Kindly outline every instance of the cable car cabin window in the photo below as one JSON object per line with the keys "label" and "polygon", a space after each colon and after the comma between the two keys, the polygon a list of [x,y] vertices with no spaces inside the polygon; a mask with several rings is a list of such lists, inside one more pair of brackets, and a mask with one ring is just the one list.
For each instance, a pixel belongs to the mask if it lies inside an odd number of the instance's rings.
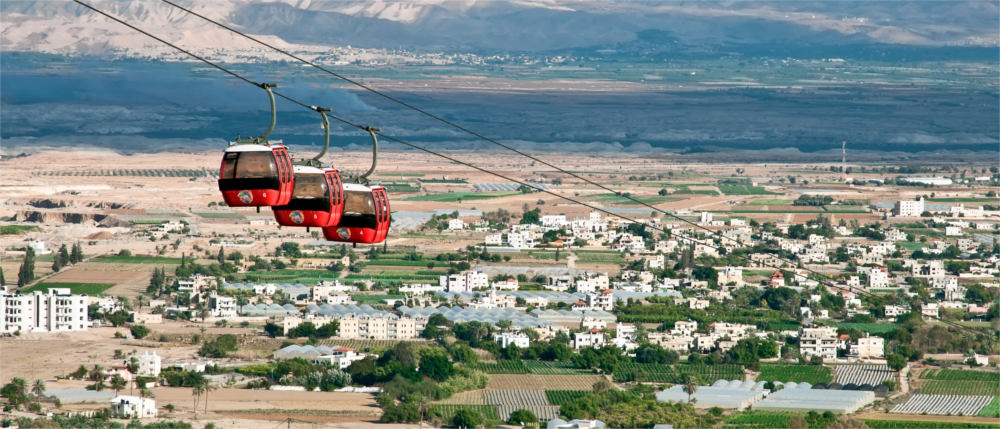
{"label": "cable car cabin window", "polygon": [[370,191],[344,191],[345,201],[343,214],[337,227],[377,228],[375,208],[375,204]]}
{"label": "cable car cabin window", "polygon": [[256,151],[252,152],[229,152],[225,154],[222,175],[223,179],[220,180],[220,190],[251,189],[277,189],[280,185],[277,166],[275,160],[270,151]]}
{"label": "cable car cabin window", "polygon": [[296,176],[291,199],[288,205],[279,207],[282,210],[305,210],[330,211],[331,205],[327,181],[324,175],[318,174],[301,174]]}

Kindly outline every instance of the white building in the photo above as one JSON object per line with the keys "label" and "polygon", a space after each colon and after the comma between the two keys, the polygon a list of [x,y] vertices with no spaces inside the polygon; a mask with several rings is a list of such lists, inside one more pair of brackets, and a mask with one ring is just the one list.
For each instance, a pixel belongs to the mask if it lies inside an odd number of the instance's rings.
{"label": "white building", "polygon": [[465,273],[442,276],[439,279],[440,286],[445,287],[448,292],[468,292],[477,289],[486,289],[489,285],[489,278],[485,273],[474,271],[470,271]]}
{"label": "white building", "polygon": [[910,309],[907,307],[899,305],[886,305],[884,308],[885,316],[887,319],[894,318],[906,313],[910,313]]}
{"label": "white building", "polygon": [[135,396],[119,395],[111,400],[110,412],[113,417],[130,419],[135,418],[151,418],[157,416],[157,411],[154,399]]}
{"label": "white building", "polygon": [[742,268],[727,266],[721,269],[718,269],[718,285],[727,285],[732,284],[739,287],[744,285]]}
{"label": "white building", "polygon": [[332,367],[335,368],[344,369],[350,366],[353,362],[364,359],[368,355],[363,353],[356,353],[354,349],[343,347],[335,347],[332,354],[326,355],[321,355],[316,357],[313,362],[316,363],[329,362]]}
{"label": "white building", "polygon": [[868,287],[874,289],[880,289],[889,287],[889,277],[887,267],[875,266],[877,267],[870,267],[867,271]]}
{"label": "white building", "polygon": [[594,329],[589,331],[574,333],[574,346],[576,350],[586,347],[590,347],[599,348],[606,344],[604,332]]}
{"label": "white building", "polygon": [[209,297],[209,306],[211,310],[211,316],[218,318],[232,318],[237,317],[237,302],[235,297],[221,296],[214,294]]}
{"label": "white building", "polygon": [[939,316],[939,305],[936,303],[929,303],[921,305],[921,315],[933,319],[937,319]]}
{"label": "white building", "polygon": [[346,339],[389,339],[402,340],[416,338],[419,334],[418,329],[419,325],[416,319],[404,317],[363,317],[348,317],[339,319],[339,328],[338,337]]}
{"label": "white building", "polygon": [[448,222],[448,230],[463,230],[467,227],[464,221],[460,219],[456,218],[457,219],[450,219]]}
{"label": "white building", "polygon": [[136,375],[140,376],[155,377],[159,376],[162,368],[161,362],[161,358],[157,353],[149,351],[144,351],[142,354],[134,355],[129,359],[137,364]]}
{"label": "white building", "polygon": [[509,332],[500,333],[494,334],[494,341],[498,343],[501,348],[506,348],[510,345],[513,345],[519,348],[529,348],[529,338],[526,334]]}
{"label": "white building", "polygon": [[567,220],[566,215],[543,215],[540,220],[543,227],[550,228],[561,228],[566,226],[570,224]]}
{"label": "white building", "polygon": [[607,289],[599,293],[591,293],[587,295],[587,306],[591,309],[608,311],[612,311],[614,306],[614,300],[613,291]]}
{"label": "white building", "polygon": [[880,359],[884,358],[884,339],[881,337],[865,335],[867,336],[858,339],[856,344],[851,349],[851,355],[859,359]]}
{"label": "white building", "polygon": [[409,294],[422,295],[428,293],[444,292],[445,286],[440,285],[420,284],[405,284],[399,288],[400,293]]}
{"label": "white building", "polygon": [[900,217],[919,217],[925,210],[925,202],[922,196],[917,200],[901,200],[896,202],[893,210],[893,214]]}
{"label": "white building", "polygon": [[23,295],[17,292],[10,292],[4,286],[0,292],[0,333],[31,332],[53,332],[86,330],[88,326],[88,295],[73,295],[69,288],[49,288],[46,294],[39,291]]}
{"label": "white building", "polygon": [[801,354],[808,356],[819,356],[826,360],[833,360],[837,358],[838,337],[836,328],[832,327],[820,327],[816,328],[801,328],[799,337]]}

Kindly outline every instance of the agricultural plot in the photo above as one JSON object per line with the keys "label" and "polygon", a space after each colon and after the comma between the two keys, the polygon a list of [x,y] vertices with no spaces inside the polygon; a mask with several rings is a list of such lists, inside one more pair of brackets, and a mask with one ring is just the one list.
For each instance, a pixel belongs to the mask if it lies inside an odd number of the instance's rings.
{"label": "agricultural plot", "polygon": [[873,334],[886,334],[896,329],[896,325],[889,323],[865,323],[843,322],[839,322],[835,323],[831,323],[834,327],[845,329],[855,329],[863,332],[867,332]]}
{"label": "agricultural plot", "polygon": [[1000,373],[996,372],[961,370],[943,369],[933,370],[925,370],[920,374],[920,378],[924,379],[943,380],[961,380],[984,381],[1000,384]]}
{"label": "agricultural plot", "polygon": [[224,211],[213,211],[211,212],[194,212],[194,214],[202,218],[209,219],[242,219],[245,217],[239,213]]}
{"label": "agricultural plot", "polygon": [[614,374],[615,381],[639,381],[677,384],[683,382],[684,375],[692,375],[699,384],[710,384],[715,381],[721,379],[731,380],[736,379],[743,379],[744,375],[742,368],[738,365],[695,365],[679,364],[673,366],[627,362],[618,366]]}
{"label": "agricultural plot", "polygon": [[992,401],[979,412],[978,416],[991,417],[1000,417],[1000,396],[994,397]]}
{"label": "agricultural plot", "polygon": [[588,393],[588,391],[576,390],[546,390],[545,393],[549,404],[559,406],[573,401],[582,397]]}
{"label": "agricultural plot", "polygon": [[719,190],[725,195],[779,195],[776,193],[770,192],[761,187],[748,184],[718,184]]}
{"label": "agricultural plot", "polygon": [[826,384],[830,383],[833,378],[832,370],[828,367],[819,365],[772,364],[763,364],[761,367],[761,372],[756,381],[790,382],[806,382],[812,384],[822,383]]}
{"label": "agricultural plot", "polygon": [[540,361],[528,360],[522,362],[529,372],[533,374],[549,375],[554,374],[562,374],[566,375],[579,374],[592,374],[593,371],[574,367],[571,363],[567,362],[547,361]]}
{"label": "agricultural plot", "polygon": [[123,263],[146,264],[174,264],[179,265],[181,262],[181,258],[153,256],[139,255],[129,256],[110,255],[106,256],[101,256],[92,260],[93,262],[108,263]]}
{"label": "agricultural plot", "polygon": [[528,374],[529,372],[528,368],[522,361],[501,360],[503,361],[491,362],[479,362],[467,365],[472,369],[478,370],[488,374]]}
{"label": "agricultural plot", "polygon": [[[366,339],[327,339],[323,340],[319,340],[318,344],[330,347],[339,346],[347,347],[357,350],[369,350],[391,348],[405,340],[388,340]],[[426,341],[421,340],[419,341],[405,341],[417,344],[426,344]]]}
{"label": "agricultural plot", "polygon": [[994,398],[990,396],[943,395],[915,394],[905,402],[895,406],[890,413],[911,414],[954,415],[973,416],[978,415],[982,409],[992,402]]}
{"label": "agricultural plot", "polygon": [[578,250],[574,252],[578,258],[577,263],[592,263],[615,264],[622,264],[625,260],[621,252],[593,251],[588,251]]}
{"label": "agricultural plot", "polygon": [[631,198],[611,193],[604,193],[591,195],[597,201],[612,204],[622,205],[649,204],[653,204],[678,200],[683,199],[678,197],[662,196],[631,196]]}
{"label": "agricultural plot", "polygon": [[458,411],[464,409],[468,409],[479,413],[484,419],[493,420],[498,420],[499,418],[497,411],[497,407],[494,405],[479,405],[457,404],[435,404],[431,406],[431,411],[439,416],[444,422],[450,422]]}
{"label": "agricultural plot", "polygon": [[560,408],[549,404],[545,391],[539,390],[488,390],[483,393],[485,403],[488,405],[496,405],[499,417],[503,420],[507,420],[512,412],[518,409],[524,409],[531,410],[539,419],[548,420],[558,417]]}
{"label": "agricultural plot", "polygon": [[598,375],[551,375],[529,374],[491,374],[486,390],[515,390],[519,389],[538,390],[592,390],[594,384],[604,378]]}
{"label": "agricultural plot", "polygon": [[470,391],[459,392],[443,400],[435,401],[435,404],[455,404],[478,405],[485,405],[484,394],[484,390],[474,390]]}
{"label": "agricultural plot", "polygon": [[986,395],[993,396],[1000,395],[1000,384],[992,381],[983,381],[963,380],[959,381],[951,380],[929,380],[924,382],[921,388],[921,393],[928,394],[951,395]]}
{"label": "agricultural plot", "polygon": [[217,174],[215,170],[201,169],[123,169],[103,170],[98,170],[72,171],[64,170],[39,172],[38,174],[44,176],[118,176],[165,177],[213,177]]}
{"label": "agricultural plot", "polygon": [[863,364],[861,365],[838,365],[834,366],[834,382],[844,385],[851,384],[861,385],[866,384],[874,386],[890,380],[894,377],[894,373],[887,365]]}
{"label": "agricultural plot", "polygon": [[425,267],[429,261],[412,261],[408,260],[386,259],[378,259],[374,260],[366,261],[366,265],[371,266],[410,266]]}
{"label": "agricultural plot", "polygon": [[15,235],[39,229],[38,226],[26,225],[4,225],[0,227],[0,235]]}
{"label": "agricultural plot", "polygon": [[868,419],[861,420],[866,424],[869,429],[995,429],[1000,428],[1000,424],[975,423],[944,421],[923,421]]}
{"label": "agricultural plot", "polygon": [[60,282],[42,282],[20,291],[24,294],[32,293],[36,291],[45,292],[50,288],[69,288],[73,294],[101,295],[106,290],[114,286],[114,283],[82,283]]}
{"label": "agricultural plot", "polygon": [[385,300],[398,299],[403,299],[406,297],[403,295],[379,294],[355,294],[350,296],[360,305],[363,304],[368,304],[381,303]]}
{"label": "agricultural plot", "polygon": [[522,194],[518,191],[508,191],[506,192],[455,192],[436,194],[419,195],[406,198],[403,201],[423,201],[446,202],[454,202],[496,198]]}
{"label": "agricultural plot", "polygon": [[737,412],[725,418],[723,427],[726,428],[783,429],[789,427],[789,420],[792,414],[787,412],[763,411],[750,410],[750,411]]}

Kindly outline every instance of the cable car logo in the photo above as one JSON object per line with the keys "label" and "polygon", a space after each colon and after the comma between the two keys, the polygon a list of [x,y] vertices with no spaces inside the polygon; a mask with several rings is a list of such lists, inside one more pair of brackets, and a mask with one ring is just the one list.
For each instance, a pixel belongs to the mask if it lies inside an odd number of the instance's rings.
{"label": "cable car logo", "polygon": [[297,224],[299,224],[303,223],[304,219],[304,218],[303,214],[299,211],[294,211],[290,213],[289,217],[291,221]]}
{"label": "cable car logo", "polygon": [[349,229],[344,227],[342,227],[337,229],[337,234],[341,239],[346,240],[350,239],[351,233]]}
{"label": "cable car logo", "polygon": [[253,196],[251,192],[247,190],[245,190],[238,193],[237,196],[242,203],[246,204],[250,204],[253,200]]}

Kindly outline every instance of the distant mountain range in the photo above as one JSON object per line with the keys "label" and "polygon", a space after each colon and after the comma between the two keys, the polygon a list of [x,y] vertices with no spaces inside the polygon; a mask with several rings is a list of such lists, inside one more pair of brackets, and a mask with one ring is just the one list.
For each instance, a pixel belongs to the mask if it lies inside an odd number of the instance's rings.
{"label": "distant mountain range", "polygon": [[[179,3],[287,48],[319,54],[338,49],[404,50],[413,53],[529,54],[580,51],[609,54],[619,51],[673,53],[678,55],[704,53],[751,54],[775,47],[794,53],[803,48],[876,45],[915,47],[967,46],[1000,47],[1000,7],[996,1],[765,1],[737,2],[677,1],[664,2],[531,0],[526,1],[460,0],[369,1],[251,0],[178,1]],[[153,58],[173,57],[173,53],[163,46],[69,1],[39,0],[6,0],[0,3],[2,50],[73,54],[106,54]],[[193,50],[220,55],[235,61],[275,57],[251,43],[157,0],[124,1],[92,0],[92,5]]]}

